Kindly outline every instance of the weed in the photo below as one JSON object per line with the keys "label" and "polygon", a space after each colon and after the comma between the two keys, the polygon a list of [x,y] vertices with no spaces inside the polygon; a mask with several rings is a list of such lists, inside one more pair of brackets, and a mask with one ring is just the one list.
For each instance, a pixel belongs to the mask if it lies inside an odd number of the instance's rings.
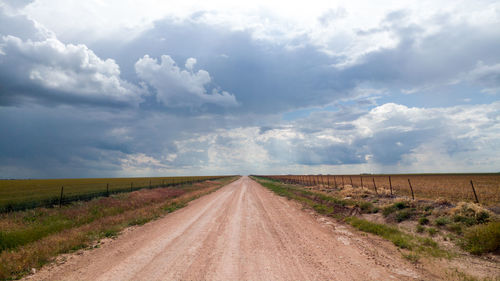
{"label": "weed", "polygon": [[406,209],[396,212],[396,214],[395,218],[397,222],[401,222],[405,220],[409,219],[414,215],[415,209],[411,208],[413,209]]}

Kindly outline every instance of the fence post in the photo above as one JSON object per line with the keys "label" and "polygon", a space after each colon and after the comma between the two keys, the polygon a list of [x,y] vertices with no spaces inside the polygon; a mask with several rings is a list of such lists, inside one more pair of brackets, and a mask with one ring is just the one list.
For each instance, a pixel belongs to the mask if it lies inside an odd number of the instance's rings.
{"label": "fence post", "polygon": [[350,176],[351,188],[355,187],[353,185],[352,176]]}
{"label": "fence post", "polygon": [[133,182],[131,182],[130,189],[131,193],[133,190]]}
{"label": "fence post", "polygon": [[375,177],[372,177],[374,188],[377,195],[378,195],[376,184],[374,178]]}
{"label": "fence post", "polygon": [[474,187],[473,182],[472,180],[470,181],[473,192],[475,197],[476,203],[479,203],[479,201]]}
{"label": "fence post", "polygon": [[62,205],[63,194],[64,186],[61,186],[61,190],[59,204],[60,209]]}
{"label": "fence post", "polygon": [[151,181],[150,179],[149,186],[150,190],[152,188]]}
{"label": "fence post", "polygon": [[412,186],[409,178],[408,177],[408,181],[410,188],[412,196],[412,200],[414,200],[414,194]]}
{"label": "fence post", "polygon": [[107,183],[106,190],[106,196],[109,197],[109,183]]}
{"label": "fence post", "polygon": [[335,188],[337,188],[336,176],[334,174],[334,180]]}
{"label": "fence post", "polygon": [[342,174],[342,187],[343,189],[345,185],[344,184],[344,177]]}
{"label": "fence post", "polygon": [[329,188],[330,186],[330,177],[331,176],[327,175],[327,184]]}
{"label": "fence post", "polygon": [[363,183],[363,178],[364,177],[360,176],[361,188],[364,188]]}
{"label": "fence post", "polygon": [[392,184],[391,180],[391,176],[389,176],[390,191],[392,197],[393,193]]}

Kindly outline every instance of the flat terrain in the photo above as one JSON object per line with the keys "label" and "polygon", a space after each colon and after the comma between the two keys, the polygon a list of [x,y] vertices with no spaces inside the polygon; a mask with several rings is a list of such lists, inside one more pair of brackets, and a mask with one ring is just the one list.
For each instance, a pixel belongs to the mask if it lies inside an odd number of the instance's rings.
{"label": "flat terrain", "polygon": [[60,263],[47,266],[26,279],[47,280],[169,280],[174,279],[197,280],[203,279],[219,280],[383,280],[434,279],[428,274],[420,271],[402,257],[389,242],[352,232],[345,226],[302,209],[299,204],[278,196],[247,177],[242,178],[206,196],[191,202],[188,206],[162,218],[140,227],[130,228],[114,240],[108,241],[96,249],[68,255],[58,259]]}

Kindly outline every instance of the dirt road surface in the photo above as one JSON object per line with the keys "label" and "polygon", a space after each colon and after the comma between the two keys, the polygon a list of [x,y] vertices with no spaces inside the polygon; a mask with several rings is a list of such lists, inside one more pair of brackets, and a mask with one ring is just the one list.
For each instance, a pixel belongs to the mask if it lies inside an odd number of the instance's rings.
{"label": "dirt road surface", "polygon": [[66,256],[64,263],[47,266],[26,279],[41,280],[322,280],[408,280],[428,278],[410,264],[387,242],[362,235],[335,221],[316,215],[311,211],[303,210],[299,204],[278,196],[247,177],[242,178],[206,196],[191,202],[188,206],[153,222],[126,231],[117,238],[96,249]]}

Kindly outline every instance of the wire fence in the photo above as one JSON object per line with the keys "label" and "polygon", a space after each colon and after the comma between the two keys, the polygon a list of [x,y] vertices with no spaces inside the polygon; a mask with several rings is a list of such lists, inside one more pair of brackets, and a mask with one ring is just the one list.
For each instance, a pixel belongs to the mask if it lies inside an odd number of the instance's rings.
{"label": "wire fence", "polygon": [[173,177],[151,178],[126,178],[92,179],[68,179],[46,180],[0,180],[0,213],[5,212],[16,211],[38,207],[45,207],[60,206],[74,201],[83,200],[89,200],[97,197],[106,196],[117,193],[130,192],[146,188],[172,187],[184,184],[191,184],[202,181],[219,179],[228,176],[199,176],[195,177]]}
{"label": "wire fence", "polygon": [[265,175],[260,177],[272,179],[291,184],[298,184],[306,186],[325,188],[365,188],[370,190],[377,194],[382,194],[396,196],[405,196],[411,198],[430,199],[443,198],[453,202],[466,201],[475,202],[487,205],[500,205],[500,174],[401,174],[399,175]]}

